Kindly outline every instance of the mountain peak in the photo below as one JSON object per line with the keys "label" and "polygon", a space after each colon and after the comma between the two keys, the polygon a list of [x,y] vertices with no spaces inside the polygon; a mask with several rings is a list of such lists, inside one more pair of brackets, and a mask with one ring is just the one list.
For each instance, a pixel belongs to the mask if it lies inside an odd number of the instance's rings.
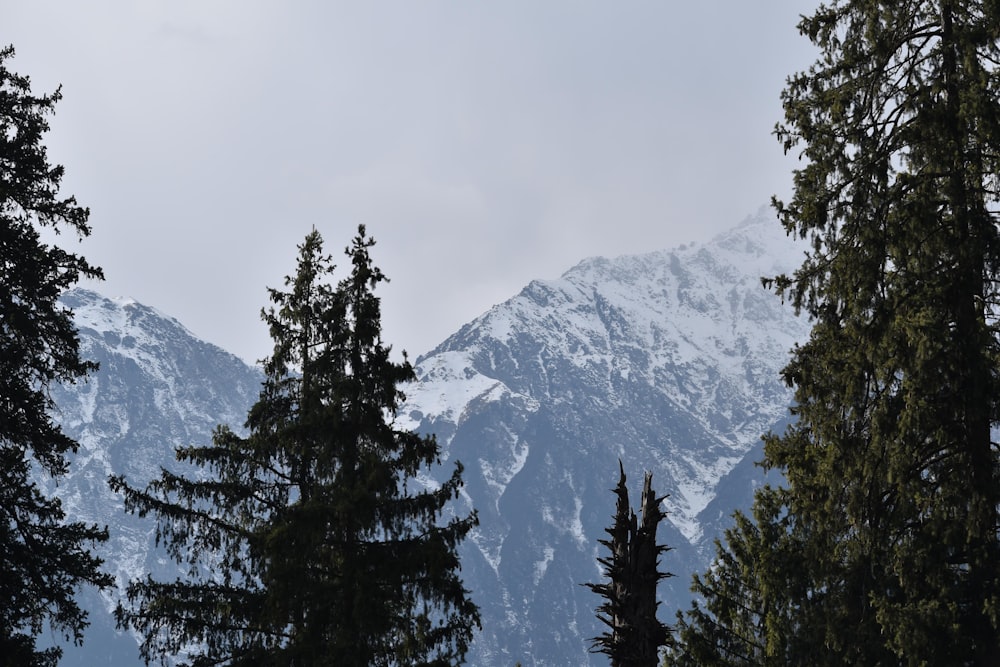
{"label": "mountain peak", "polygon": [[123,296],[110,298],[90,289],[76,287],[66,292],[59,300],[73,311],[75,321],[79,329],[87,328],[99,332],[122,332],[128,330],[143,330],[144,323],[158,322],[158,327],[167,324],[187,336],[194,338],[198,338],[176,319],[150,306],[144,305],[131,297]]}

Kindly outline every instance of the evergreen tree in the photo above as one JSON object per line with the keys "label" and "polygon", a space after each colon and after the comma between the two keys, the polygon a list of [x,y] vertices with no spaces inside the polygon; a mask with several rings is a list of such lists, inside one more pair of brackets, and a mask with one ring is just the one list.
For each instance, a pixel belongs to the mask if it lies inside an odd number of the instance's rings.
{"label": "evergreen tree", "polygon": [[611,539],[598,541],[610,551],[610,555],[597,559],[604,566],[607,582],[583,584],[606,600],[598,609],[598,617],[610,630],[595,639],[593,649],[609,656],[613,667],[656,667],[659,648],[668,643],[668,628],[656,618],[657,606],[656,591],[659,581],[671,575],[658,570],[660,555],[670,549],[656,542],[656,531],[665,514],[661,507],[663,497],[657,498],[651,487],[651,473],[645,474],[641,503],[641,523],[631,509],[623,466],[620,461],[620,479],[614,491],[617,499],[613,526],[605,530]]}
{"label": "evergreen tree", "polygon": [[695,667],[699,665],[716,665],[720,667],[745,667],[787,663],[767,660],[767,639],[763,627],[764,605],[754,562],[759,553],[755,549],[759,536],[754,523],[740,513],[736,513],[736,526],[725,531],[725,543],[715,540],[716,556],[712,568],[701,576],[695,575],[691,590],[698,596],[686,614],[678,613],[675,628],[677,643],[668,649],[663,663],[664,667]]}
{"label": "evergreen tree", "polygon": [[756,493],[752,519],[739,512],[734,514],[734,526],[726,530],[723,541],[716,540],[716,556],[711,568],[702,575],[695,575],[692,588],[696,598],[690,609],[677,615],[675,630],[676,643],[668,648],[664,663],[665,667],[690,667],[705,665],[724,667],[783,666],[791,664],[823,664],[821,655],[808,659],[810,638],[789,630],[799,627],[803,615],[822,612],[792,602],[801,599],[806,568],[805,540],[800,527],[784,509],[787,489],[764,487]]}
{"label": "evergreen tree", "polygon": [[[997,534],[1000,472],[991,432],[998,420],[997,274],[1000,264],[997,224],[1000,164],[1000,3],[968,0],[919,0],[897,3],[845,0],[824,5],[799,27],[820,49],[822,57],[807,71],[791,77],[783,95],[785,122],[776,130],[787,151],[800,149],[806,165],[795,173],[793,198],[775,206],[788,232],[811,241],[811,251],[795,274],[774,279],[777,290],[815,322],[809,341],[796,349],[783,377],[795,390],[797,423],[784,434],[766,438],[765,463],[784,472],[788,485],[781,510],[766,519],[787,521],[800,543],[799,572],[764,570],[787,565],[754,555],[752,581],[775,581],[783,574],[791,577],[784,614],[761,606],[763,641],[776,636],[787,664],[993,664],[1000,653],[1000,551]],[[706,636],[709,622],[735,629],[716,615],[700,622],[695,630]]]}
{"label": "evergreen tree", "polygon": [[50,95],[33,96],[28,78],[8,70],[7,62],[15,53],[10,46],[0,49],[0,516],[0,656],[10,664],[51,665],[59,659],[60,649],[37,650],[34,638],[48,625],[78,643],[87,624],[86,615],[73,598],[82,585],[109,586],[112,578],[100,570],[101,561],[90,552],[93,544],[107,540],[106,528],[67,522],[59,499],[45,495],[34,480],[39,473],[58,478],[68,471],[67,455],[76,451],[77,443],[65,435],[49,414],[54,407],[48,391],[53,383],[77,381],[94,367],[80,358],[78,337],[69,311],[58,304],[58,297],[81,277],[100,278],[102,272],[78,255],[40,241],[41,228],[71,231],[81,238],[89,235],[88,210],[78,205],[73,197],[59,198],[63,167],[50,165],[41,137],[48,129],[47,117],[61,97],[59,90]]}
{"label": "evergreen tree", "polygon": [[325,282],[334,269],[317,232],[309,233],[300,249],[296,275],[285,280],[289,291],[269,290],[273,306],[262,313],[274,340],[274,353],[265,363],[266,378],[259,399],[249,412],[245,439],[224,426],[217,429],[211,446],[180,449],[177,457],[205,469],[206,475],[191,477],[164,472],[143,491],[131,487],[120,477],[111,482],[125,494],[127,510],[159,516],[158,535],[178,561],[191,565],[189,578],[173,582],[135,581],[128,588],[129,605],[118,608],[119,622],[144,634],[143,657],[173,655],[188,647],[193,665],[450,665],[462,662],[480,617],[460,579],[457,545],[476,523],[476,515],[445,519],[446,505],[460,494],[462,465],[441,485],[429,484],[417,475],[440,462],[436,439],[396,428],[392,422],[402,397],[400,385],[415,379],[411,364],[390,361],[390,349],[381,343],[380,306],[373,289],[385,279],[368,256],[373,243],[362,226],[347,253],[352,263],[351,275],[334,287]]}

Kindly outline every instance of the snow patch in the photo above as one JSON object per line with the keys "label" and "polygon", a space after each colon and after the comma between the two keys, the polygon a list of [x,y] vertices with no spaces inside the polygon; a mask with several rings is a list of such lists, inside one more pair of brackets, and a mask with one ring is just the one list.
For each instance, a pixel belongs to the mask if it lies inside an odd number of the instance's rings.
{"label": "snow patch", "polygon": [[407,406],[419,406],[421,414],[458,423],[469,403],[480,396],[510,393],[503,383],[483,375],[474,369],[468,352],[444,352],[424,361],[418,368],[419,382],[406,386],[407,400],[400,412],[400,417],[396,420],[401,428],[414,429],[419,426],[419,422],[411,417]]}
{"label": "snow patch", "polygon": [[543,550],[543,558],[534,563],[533,584],[537,587],[546,572],[549,565],[554,560],[554,548],[550,546],[546,546]]}

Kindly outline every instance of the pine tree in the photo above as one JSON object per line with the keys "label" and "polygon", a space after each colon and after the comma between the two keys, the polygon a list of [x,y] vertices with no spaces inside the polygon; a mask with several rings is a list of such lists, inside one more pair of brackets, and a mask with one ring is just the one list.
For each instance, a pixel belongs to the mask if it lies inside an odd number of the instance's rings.
{"label": "pine tree", "polygon": [[47,624],[78,643],[87,624],[86,614],[73,599],[81,585],[110,586],[112,578],[100,570],[101,561],[90,552],[93,544],[107,540],[107,530],[81,523],[67,523],[60,499],[45,495],[34,480],[39,473],[56,478],[68,472],[68,455],[78,447],[51,418],[53,404],[48,391],[53,383],[77,381],[95,367],[80,358],[78,337],[69,311],[57,304],[58,297],[81,277],[100,278],[102,273],[82,257],[40,240],[41,229],[70,230],[82,238],[89,235],[88,209],[78,206],[73,197],[59,198],[63,167],[50,165],[41,137],[48,129],[47,118],[61,97],[59,90],[50,95],[34,96],[28,78],[8,70],[7,61],[15,55],[13,47],[0,48],[0,516],[0,560],[0,655],[11,664],[54,665],[62,651],[57,648],[38,650],[34,641]]}
{"label": "pine tree", "polygon": [[123,478],[113,478],[112,485],[124,493],[127,510],[159,516],[158,535],[175,559],[190,566],[190,577],[173,582],[137,581],[128,586],[128,605],[118,608],[119,622],[144,634],[143,657],[174,655],[188,648],[193,665],[450,665],[462,662],[480,615],[461,582],[457,546],[476,522],[476,515],[445,519],[446,505],[460,494],[462,465],[441,486],[419,475],[440,462],[436,439],[396,428],[392,421],[403,396],[399,386],[415,378],[411,364],[390,361],[390,348],[381,343],[380,306],[373,289],[386,278],[370,259],[371,240],[362,226],[348,251],[352,273],[334,288],[327,281],[334,268],[317,231],[308,235],[300,249],[296,274],[286,280],[287,291],[269,290],[273,306],[262,313],[274,341],[274,352],[264,365],[266,377],[259,399],[249,412],[245,439],[224,426],[216,430],[211,446],[182,448],[177,457],[205,470],[202,476],[184,476],[165,471],[144,490],[133,489]]}
{"label": "pine tree", "polygon": [[785,510],[787,489],[765,486],[756,493],[752,518],[736,511],[733,526],[725,531],[723,541],[715,540],[716,555],[711,568],[702,575],[694,575],[692,590],[697,596],[690,609],[677,615],[674,645],[668,647],[664,667],[688,667],[711,665],[720,667],[783,666],[791,664],[824,664],[822,654],[810,656],[812,642],[823,640],[790,630],[807,625],[803,620],[807,615],[823,611],[801,604],[807,568],[806,540],[800,527]]}
{"label": "pine tree", "polygon": [[[1000,4],[985,1],[937,0],[892,3],[844,0],[822,6],[799,27],[819,48],[822,56],[810,70],[791,77],[783,95],[785,122],[776,130],[787,151],[799,149],[806,165],[795,173],[793,199],[775,204],[785,229],[813,244],[803,264],[793,275],[775,278],[776,290],[815,322],[809,341],[795,349],[783,377],[795,390],[797,423],[783,435],[766,438],[765,463],[784,472],[789,486],[781,513],[798,536],[802,557],[786,591],[788,610],[783,616],[763,607],[765,637],[778,636],[788,664],[993,664],[1000,653],[1000,547],[997,534],[1000,472],[991,433],[998,420],[997,274],[1000,263],[997,223],[1000,164]],[[758,580],[777,580],[782,572],[762,570],[783,565],[756,558],[753,563]]]}
{"label": "pine tree", "polygon": [[656,531],[665,514],[660,506],[664,497],[656,497],[651,487],[651,473],[645,475],[640,509],[641,523],[631,508],[623,466],[620,461],[620,479],[614,491],[617,499],[613,526],[605,530],[611,539],[598,541],[610,551],[610,555],[597,559],[604,566],[607,582],[583,584],[606,600],[598,609],[598,617],[610,630],[594,639],[593,650],[609,655],[613,667],[656,667],[659,648],[668,643],[668,628],[655,617],[658,606],[656,591],[659,581],[672,575],[659,570],[659,556],[670,548],[656,543]]}

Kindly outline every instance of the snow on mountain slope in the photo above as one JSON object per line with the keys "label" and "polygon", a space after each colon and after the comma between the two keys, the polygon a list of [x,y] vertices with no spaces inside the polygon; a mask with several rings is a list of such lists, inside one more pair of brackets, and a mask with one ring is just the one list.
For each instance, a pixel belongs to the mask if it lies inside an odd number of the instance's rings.
{"label": "snow on mountain slope", "polygon": [[[480,402],[514,396],[535,409],[542,404],[573,409],[578,399],[599,396],[611,406],[627,406],[629,385],[638,382],[654,388],[664,400],[693,416],[699,426],[719,439],[707,452],[676,443],[663,453],[661,464],[672,470],[678,487],[670,502],[672,520],[690,540],[698,537],[696,517],[713,496],[714,487],[770,426],[787,412],[788,393],[777,374],[793,344],[807,333],[809,324],[761,287],[760,278],[792,269],[791,244],[774,221],[761,214],[703,246],[687,246],[646,255],[587,259],[554,281],[534,281],[516,297],[490,310],[417,362],[420,384],[406,390],[409,398],[404,414],[432,415],[435,426],[457,425]],[[562,383],[556,358],[567,363],[576,385]],[[527,358],[518,353],[530,338],[535,349]],[[417,428],[421,420],[412,416],[405,424]]]}
{"label": "snow on mountain slope", "polygon": [[[73,310],[79,332],[82,357],[99,363],[101,369],[79,384],[53,388],[57,419],[80,446],[68,473],[56,486],[48,481],[49,490],[61,496],[69,518],[109,526],[110,541],[98,550],[121,588],[131,579],[152,573],[173,579],[179,572],[154,545],[155,522],[125,514],[119,497],[112,493],[105,482],[110,474],[125,474],[133,484],[140,485],[156,476],[161,466],[177,469],[173,448],[183,445],[209,443],[213,427],[223,422],[239,429],[259,391],[261,374],[234,356],[196,338],[176,320],[130,299],[107,299],[90,290],[74,289],[62,297],[62,303]],[[82,648],[66,647],[61,665],[138,665],[137,643],[131,636],[116,632],[110,613],[118,599],[118,590],[103,594],[85,592],[92,624]]]}
{"label": "snow on mountain slope", "polygon": [[668,526],[661,538],[674,548],[663,562],[666,568],[680,575],[665,584],[666,600],[686,600],[690,572],[704,567],[704,544],[716,535],[703,535],[699,515],[718,494],[717,484],[747,455],[767,430],[786,415],[790,394],[778,375],[794,343],[807,335],[808,323],[761,286],[760,278],[793,269],[797,258],[794,246],[772,216],[763,212],[707,243],[642,255],[584,260],[556,280],[532,282],[518,295],[477,318],[417,362],[418,385],[406,389],[408,398],[400,417],[402,425],[436,433],[447,455],[466,464],[467,493],[482,519],[462,562],[473,572],[472,579],[490,601],[474,664],[589,664],[586,639],[600,633],[592,609],[600,601],[576,584],[599,578],[595,550],[611,515],[618,457],[633,481],[651,469],[656,492],[668,494]]}

